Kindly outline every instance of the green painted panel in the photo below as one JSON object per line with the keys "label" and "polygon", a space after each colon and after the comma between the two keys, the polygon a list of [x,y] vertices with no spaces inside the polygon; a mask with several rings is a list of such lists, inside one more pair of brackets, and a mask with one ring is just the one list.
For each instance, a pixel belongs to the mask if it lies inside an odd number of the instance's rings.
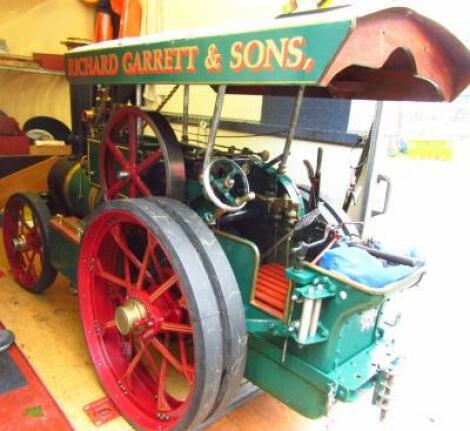
{"label": "green painted panel", "polygon": [[235,274],[242,295],[242,299],[245,306],[249,305],[252,289],[258,272],[260,256],[256,245],[242,238],[219,231],[215,231],[216,236],[225,252]]}
{"label": "green painted panel", "polygon": [[[326,414],[327,396],[327,392],[319,389],[300,376],[287,369],[279,362],[274,361],[264,354],[263,350],[259,350],[250,344],[245,372],[245,377],[265,391],[306,417],[311,418],[316,418]],[[279,356],[283,352],[279,349]]]}
{"label": "green painted panel", "polygon": [[92,185],[88,174],[88,170],[77,165],[77,167],[69,177],[65,187],[66,194],[65,196],[69,206],[73,211],[74,215],[82,218],[89,214],[91,205],[90,201],[92,198],[91,193],[95,194],[97,192]]}
{"label": "green painted panel", "polygon": [[146,83],[179,84],[283,84],[287,85],[314,84],[318,82],[326,68],[335,56],[349,33],[351,26],[350,19],[336,22],[305,24],[281,28],[278,22],[270,28],[240,33],[153,42],[151,38],[137,40],[133,45],[91,49],[79,52],[66,53],[66,66],[68,79],[73,84],[131,84]]}
{"label": "green painted panel", "polygon": [[52,265],[72,283],[76,284],[77,278],[77,267],[79,251],[79,246],[76,244],[68,240],[58,232],[53,229],[50,229],[50,237],[51,245],[50,249]]}

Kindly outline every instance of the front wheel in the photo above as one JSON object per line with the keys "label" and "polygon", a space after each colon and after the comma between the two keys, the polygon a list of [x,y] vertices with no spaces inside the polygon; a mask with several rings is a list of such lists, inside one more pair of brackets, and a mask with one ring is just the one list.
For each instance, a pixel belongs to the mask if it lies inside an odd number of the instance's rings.
{"label": "front wheel", "polygon": [[54,283],[58,271],[51,265],[49,250],[50,245],[49,232],[49,221],[51,214],[46,204],[39,195],[23,193],[18,193],[11,196],[6,203],[3,216],[3,237],[7,258],[14,278],[20,286],[33,293],[40,293]]}
{"label": "front wheel", "polygon": [[123,416],[140,430],[190,430],[198,426],[212,411],[220,387],[223,369],[221,320],[219,306],[210,281],[210,276],[189,237],[168,214],[144,199],[114,200],[99,210],[91,220],[83,237],[78,266],[78,289],[81,318],[89,351],[102,385]]}

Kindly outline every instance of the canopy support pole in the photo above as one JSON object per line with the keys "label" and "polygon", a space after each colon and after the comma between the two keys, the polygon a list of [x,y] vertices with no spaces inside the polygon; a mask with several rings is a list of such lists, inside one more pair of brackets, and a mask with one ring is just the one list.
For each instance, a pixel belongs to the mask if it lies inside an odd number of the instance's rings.
{"label": "canopy support pole", "polygon": [[209,136],[208,140],[208,144],[204,159],[203,166],[203,171],[205,170],[212,158],[213,151],[215,144],[216,137],[218,130],[220,122],[223,104],[226,91],[227,87],[226,85],[220,85],[218,89],[215,105],[214,112]]}
{"label": "canopy support pole", "polygon": [[189,139],[188,135],[189,123],[189,84],[185,84],[184,86],[183,105],[183,109],[182,140],[184,143],[188,143]]}
{"label": "canopy support pole", "polygon": [[301,108],[304,96],[305,89],[305,85],[301,85],[303,86],[299,86],[298,92],[296,98],[295,103],[285,144],[281,161],[278,168],[278,174],[281,175],[285,174],[287,165],[287,161],[289,156],[292,143],[294,138],[298,123]]}
{"label": "canopy support pole", "polygon": [[361,234],[365,239],[372,215],[372,190],[374,181],[377,181],[377,146],[379,138],[379,134],[381,123],[383,107],[383,101],[378,101],[376,105],[375,115],[371,129],[370,144],[367,160],[367,169],[366,178],[364,186],[364,193],[362,202],[361,215],[360,221],[363,222]]}

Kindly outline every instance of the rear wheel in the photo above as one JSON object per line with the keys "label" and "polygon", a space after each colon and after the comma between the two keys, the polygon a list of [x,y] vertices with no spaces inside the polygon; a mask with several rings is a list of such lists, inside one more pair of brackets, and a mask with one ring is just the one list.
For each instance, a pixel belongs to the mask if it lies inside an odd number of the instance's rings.
{"label": "rear wheel", "polygon": [[234,398],[238,394],[246,363],[247,345],[247,336],[244,309],[239,287],[232,269],[226,256],[216,237],[202,220],[199,215],[180,202],[164,197],[151,197],[150,200],[167,213],[188,235],[209,272],[221,313],[223,337],[223,347],[224,365],[221,386],[214,407],[214,415],[223,410]]}
{"label": "rear wheel", "polygon": [[46,204],[39,195],[22,193],[18,193],[10,197],[5,206],[3,217],[3,237],[6,253],[14,279],[24,288],[34,293],[39,293],[50,286],[56,278],[57,272],[50,262],[49,245],[49,221],[51,214]]}
{"label": "rear wheel", "polygon": [[78,288],[81,317],[90,354],[98,375],[106,391],[125,418],[142,430],[187,430],[195,428],[211,413],[220,386],[222,370],[222,337],[219,307],[206,269],[190,239],[174,220],[153,204],[139,199],[111,201],[92,218],[83,237],[78,268]]}

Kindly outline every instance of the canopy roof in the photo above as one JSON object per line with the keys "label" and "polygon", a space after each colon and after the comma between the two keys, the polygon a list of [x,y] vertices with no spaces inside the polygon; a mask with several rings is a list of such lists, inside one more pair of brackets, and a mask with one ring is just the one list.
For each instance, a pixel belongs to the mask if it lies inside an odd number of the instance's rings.
{"label": "canopy roof", "polygon": [[228,93],[286,95],[295,94],[295,86],[306,85],[306,96],[382,100],[450,101],[459,95],[470,83],[470,52],[458,39],[437,23],[407,8],[395,7],[353,17],[354,8],[338,8],[315,13],[261,22],[239,25],[235,28],[221,28],[199,31],[170,32],[93,44],[70,51],[66,56],[67,75],[71,84],[189,84],[228,85]]}

